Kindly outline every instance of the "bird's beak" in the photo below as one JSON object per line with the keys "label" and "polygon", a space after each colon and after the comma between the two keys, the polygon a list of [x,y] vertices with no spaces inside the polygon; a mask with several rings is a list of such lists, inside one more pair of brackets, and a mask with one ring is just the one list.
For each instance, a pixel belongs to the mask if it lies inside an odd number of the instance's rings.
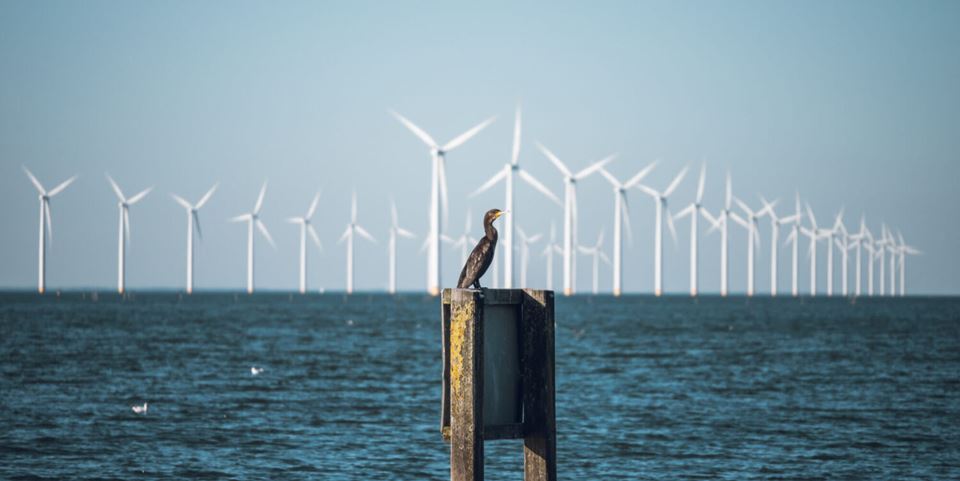
{"label": "bird's beak", "polygon": [[496,218],[498,218],[508,213],[510,211],[499,211],[497,214]]}

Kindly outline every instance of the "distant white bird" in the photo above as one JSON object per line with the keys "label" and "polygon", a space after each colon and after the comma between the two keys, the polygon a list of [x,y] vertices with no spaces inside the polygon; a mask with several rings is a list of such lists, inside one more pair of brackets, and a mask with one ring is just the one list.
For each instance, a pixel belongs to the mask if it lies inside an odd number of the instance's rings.
{"label": "distant white bird", "polygon": [[260,374],[264,371],[264,368],[259,368],[253,365],[250,369],[251,375],[256,376]]}
{"label": "distant white bird", "polygon": [[146,402],[142,405],[137,405],[131,406],[132,411],[137,414],[146,414],[148,409],[148,405]]}

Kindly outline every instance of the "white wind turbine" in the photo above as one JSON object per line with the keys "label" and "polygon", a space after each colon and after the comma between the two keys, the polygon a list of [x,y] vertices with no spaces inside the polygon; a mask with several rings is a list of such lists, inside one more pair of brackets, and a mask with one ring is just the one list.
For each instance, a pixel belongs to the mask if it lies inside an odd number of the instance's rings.
{"label": "white wind turbine", "polygon": [[529,260],[529,246],[539,241],[543,234],[536,234],[532,236],[528,236],[520,227],[517,227],[517,231],[519,235],[520,263],[520,288],[528,288],[527,281],[527,276]]}
{"label": "white wind turbine", "polygon": [[905,278],[905,261],[906,255],[918,255],[922,253],[915,248],[906,244],[901,233],[898,232],[899,244],[898,248],[899,258],[900,289],[899,294],[902,297],[906,295]]}
{"label": "white wind turbine", "polygon": [[563,239],[563,285],[564,295],[568,296],[575,293],[576,267],[576,259],[573,250],[577,243],[577,211],[576,188],[577,182],[586,178],[600,169],[615,158],[616,154],[607,157],[594,163],[574,174],[554,153],[538,142],[537,147],[552,163],[564,177],[564,216]]}
{"label": "white wind turbine", "polygon": [[239,215],[231,219],[232,222],[247,222],[247,293],[252,294],[254,290],[254,225],[258,229],[271,246],[275,248],[275,244],[269,232],[259,217],[263,203],[267,184],[265,181],[261,189],[256,202],[254,208],[251,212]]}
{"label": "white wind turbine", "polygon": [[106,177],[115,193],[118,198],[119,218],[118,251],[118,293],[123,294],[125,290],[125,269],[126,245],[129,241],[129,233],[130,229],[129,218],[129,207],[143,199],[152,189],[152,187],[146,189],[127,199],[120,188],[114,180],[107,173]]}
{"label": "white wind turbine", "polygon": [[562,249],[556,244],[555,235],[555,224],[551,222],[549,241],[540,255],[546,257],[546,290],[553,290],[553,276],[554,254],[562,255]]}
{"label": "white wind turbine", "polygon": [[848,297],[848,255],[849,251],[852,247],[850,237],[845,225],[842,220],[842,212],[834,226],[835,237],[833,241],[840,252],[841,258],[841,296]]}
{"label": "white wind turbine", "polygon": [[708,233],[720,228],[721,236],[720,283],[720,295],[725,298],[728,293],[728,232],[729,220],[733,212],[731,211],[732,197],[732,188],[730,176],[728,171],[726,178],[725,187],[725,196],[724,207],[715,219],[706,209],[702,210],[704,216],[712,224]]}
{"label": "white wind turbine", "polygon": [[874,242],[875,255],[879,261],[879,273],[878,277],[879,285],[879,295],[882,296],[886,295],[885,282],[885,272],[886,259],[885,255],[888,242],[887,231],[885,224],[881,224],[881,231],[878,238]]}
{"label": "white wind turbine", "polygon": [[[861,296],[862,276],[862,251],[865,246],[868,239],[872,239],[865,225],[865,219],[861,216],[860,228],[858,232],[849,236],[850,246],[856,249],[855,262],[855,288],[854,295],[857,297]],[[869,269],[872,277],[872,262]],[[872,295],[872,279],[871,281],[871,293]]]}
{"label": "white wind turbine", "polygon": [[700,214],[709,220],[713,218],[703,209],[702,202],[705,184],[705,164],[702,164],[695,201],[679,212],[675,215],[675,219],[679,219],[685,216],[689,215],[691,220],[690,233],[690,296],[698,296],[698,226]]}
{"label": "white wind turbine", "polygon": [[357,223],[357,205],[355,191],[352,195],[351,206],[351,219],[340,239],[337,243],[342,243],[346,241],[347,254],[346,265],[346,294],[352,294],[354,289],[354,236],[357,234],[371,242],[377,243],[373,236]]}
{"label": "white wind turbine", "polygon": [[60,193],[76,179],[76,174],[49,191],[47,191],[32,173],[25,166],[21,166],[39,194],[40,206],[39,237],[38,268],[38,293],[43,294],[46,289],[46,248],[48,240],[52,243],[52,224],[50,212],[50,199]]}
{"label": "white wind turbine", "polygon": [[834,266],[833,257],[833,250],[835,237],[839,230],[839,226],[842,224],[843,209],[841,208],[837,215],[833,226],[829,229],[821,229],[821,235],[827,240],[827,296],[832,298],[833,292],[833,285],[834,279],[833,270]]}
{"label": "white wind turbine", "polygon": [[896,263],[897,246],[896,241],[893,236],[892,231],[887,230],[887,249],[890,253],[889,259],[890,263],[889,280],[889,296],[896,296]]}
{"label": "white wind turbine", "polygon": [[308,233],[318,250],[322,250],[322,245],[318,235],[311,221],[317,207],[320,195],[317,191],[305,215],[301,217],[294,217],[288,218],[288,222],[300,225],[300,240],[299,247],[300,251],[299,268],[299,293],[304,294],[307,288],[307,253],[306,240]]}
{"label": "white wind turbine", "polygon": [[187,221],[188,226],[187,233],[186,279],[186,294],[192,294],[194,283],[193,275],[194,259],[194,228],[196,228],[198,237],[202,238],[202,234],[198,214],[199,209],[209,200],[217,188],[218,184],[214,184],[195,205],[191,204],[181,197],[171,193],[172,198],[179,204],[185,208],[187,212]]}
{"label": "white wind turbine", "polygon": [[622,292],[622,226],[626,226],[628,238],[632,245],[632,232],[627,195],[627,191],[637,185],[655,166],[658,162],[654,161],[623,184],[605,169],[600,169],[600,173],[612,184],[614,196],[614,229],[613,252],[613,283],[612,290],[614,296],[620,296]]}
{"label": "white wind turbine", "polygon": [[655,202],[656,206],[655,222],[654,265],[655,274],[654,285],[654,295],[659,296],[663,294],[662,284],[662,269],[663,265],[662,244],[662,230],[663,218],[666,217],[667,224],[672,238],[676,243],[676,233],[671,214],[668,207],[668,198],[679,185],[689,168],[685,166],[662,193],[642,184],[637,184],[637,188],[651,196]]}
{"label": "white wind turbine", "polygon": [[810,240],[808,255],[810,259],[810,295],[815,298],[817,291],[817,241],[822,238],[827,230],[818,228],[815,217],[808,203],[806,206],[807,212],[811,225],[809,229],[803,227],[799,228],[801,233],[808,236]]}
{"label": "white wind turbine", "polygon": [[592,293],[595,295],[599,293],[599,286],[598,282],[599,276],[599,264],[601,260],[606,264],[610,264],[610,260],[602,249],[604,234],[603,230],[601,229],[596,242],[593,246],[578,246],[578,249],[581,254],[592,256]]}
{"label": "white wind turbine", "polygon": [[397,236],[411,239],[415,237],[413,233],[399,226],[398,216],[395,202],[391,199],[391,226],[389,232],[388,248],[389,264],[388,293],[393,294],[397,293]]}
{"label": "white wind turbine", "polygon": [[[801,215],[799,212],[793,215],[781,218],[777,216],[774,210],[775,200],[772,204],[762,197],[761,198],[765,210],[770,218],[771,232],[771,296],[776,296],[778,292],[778,252],[780,227],[784,225],[790,224],[794,226],[799,222]],[[794,280],[796,276],[796,259],[797,255],[796,240],[795,235],[793,240],[794,246]],[[795,288],[796,282],[793,283]]]}
{"label": "white wind turbine", "polygon": [[867,282],[868,296],[873,297],[874,295],[874,265],[878,256],[877,250],[875,246],[875,242],[872,234],[867,230],[867,237],[860,240],[864,249],[868,252],[867,261]]}
{"label": "white wind turbine", "polygon": [[429,211],[429,229],[427,238],[428,248],[427,273],[427,290],[429,294],[435,296],[440,293],[441,283],[441,269],[440,236],[442,232],[441,211],[441,205],[445,218],[447,210],[447,187],[445,175],[445,163],[446,153],[461,145],[492,123],[495,117],[491,117],[449,141],[441,147],[429,134],[398,113],[391,111],[392,115],[429,147],[432,165],[431,187],[431,197]]}
{"label": "white wind turbine", "polygon": [[496,174],[469,196],[473,197],[493,187],[501,181],[505,181],[505,211],[511,214],[504,220],[502,249],[504,265],[504,288],[512,288],[514,284],[513,235],[515,224],[514,187],[515,175],[558,205],[561,205],[560,199],[543,184],[520,166],[519,161],[521,130],[521,112],[519,106],[516,111],[512,153],[510,162],[505,164]]}
{"label": "white wind turbine", "polygon": [[[735,198],[736,202],[746,215],[746,219],[742,218],[735,213],[731,213],[731,218],[747,230],[747,249],[748,253],[747,262],[747,287],[746,296],[753,296],[755,292],[754,271],[754,245],[758,250],[760,246],[759,229],[759,224],[758,219],[767,213],[768,208],[766,207],[757,212],[752,211],[740,198]],[[774,205],[769,205],[770,209]]]}
{"label": "white wind turbine", "polygon": [[791,231],[785,242],[792,243],[791,254],[791,263],[792,267],[791,276],[791,293],[793,297],[799,297],[798,278],[798,266],[799,259],[798,253],[800,230],[800,223],[802,219],[802,214],[800,201],[798,192],[795,195],[795,214],[787,219],[791,219]]}

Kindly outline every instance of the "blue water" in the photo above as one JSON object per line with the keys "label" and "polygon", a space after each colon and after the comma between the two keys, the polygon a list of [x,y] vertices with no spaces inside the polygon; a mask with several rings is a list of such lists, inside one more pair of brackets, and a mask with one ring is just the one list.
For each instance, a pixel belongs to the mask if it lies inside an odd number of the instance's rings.
{"label": "blue water", "polygon": [[[449,452],[439,433],[440,375],[439,307],[436,299],[415,295],[310,296],[209,294],[183,298],[173,293],[139,294],[123,301],[115,296],[72,293],[58,297],[0,293],[0,479],[448,479]],[[943,298],[882,300],[701,298],[601,297],[557,298],[557,376],[558,469],[561,479],[960,479],[960,300]],[[487,479],[522,479],[521,443],[514,440],[487,443]],[[150,403],[146,415],[133,414],[131,405]],[[251,376],[250,366],[264,367],[263,374]]]}

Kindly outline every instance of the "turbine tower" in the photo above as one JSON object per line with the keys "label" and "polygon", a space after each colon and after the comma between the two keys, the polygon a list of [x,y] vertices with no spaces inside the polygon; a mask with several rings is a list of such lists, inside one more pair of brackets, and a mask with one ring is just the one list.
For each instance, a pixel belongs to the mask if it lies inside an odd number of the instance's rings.
{"label": "turbine tower", "polygon": [[898,247],[900,270],[899,269],[900,279],[900,296],[902,297],[906,296],[905,277],[905,263],[906,255],[921,255],[920,251],[913,247],[908,245],[904,241],[903,236],[898,232],[899,241],[900,243]]}
{"label": "turbine tower", "polygon": [[702,215],[709,220],[713,218],[703,209],[702,202],[705,184],[705,164],[702,164],[695,201],[679,212],[674,216],[675,220],[683,217],[689,215],[691,223],[690,228],[690,294],[693,298],[698,295],[698,241],[699,231],[698,226],[699,216]]}
{"label": "turbine tower", "polygon": [[664,215],[665,215],[672,239],[676,242],[676,234],[671,214],[668,207],[668,198],[678,186],[688,170],[689,169],[685,166],[662,193],[642,184],[638,184],[636,187],[649,195],[654,199],[656,205],[655,226],[655,255],[654,266],[655,270],[654,283],[654,294],[659,297],[663,292],[662,285],[662,269],[663,265],[662,252],[662,227]]}
{"label": "turbine tower", "polygon": [[527,281],[527,276],[529,260],[529,246],[539,241],[543,234],[536,234],[532,236],[528,236],[521,228],[517,227],[519,238],[520,260],[520,288],[528,288]]}
{"label": "turbine tower", "polygon": [[398,113],[391,111],[392,115],[429,147],[432,165],[431,184],[431,197],[429,211],[429,230],[427,238],[428,246],[427,273],[427,292],[433,296],[439,295],[442,284],[441,279],[441,259],[439,242],[442,231],[441,210],[442,205],[444,220],[447,212],[447,187],[445,173],[445,162],[446,154],[464,143],[485,128],[494,121],[495,117],[491,117],[449,141],[441,147],[429,134]]}
{"label": "turbine tower", "polygon": [[720,295],[725,298],[728,293],[728,228],[730,216],[734,213],[731,211],[732,197],[732,188],[730,175],[728,171],[726,178],[724,207],[715,219],[705,208],[702,212],[705,218],[711,223],[711,227],[708,231],[709,234],[715,230],[720,229],[721,237],[720,282]]}
{"label": "turbine tower", "polygon": [[288,218],[288,222],[300,225],[300,238],[299,247],[300,251],[299,266],[299,293],[302,294],[306,293],[307,287],[307,254],[306,239],[308,233],[318,250],[322,250],[322,245],[318,235],[311,221],[317,207],[320,195],[317,191],[305,215],[301,217],[294,217]]}
{"label": "turbine tower", "polygon": [[398,236],[410,239],[416,238],[413,233],[401,227],[400,228],[395,202],[391,199],[391,226],[389,232],[388,248],[389,264],[388,293],[393,294],[397,293],[397,238]]}
{"label": "turbine tower", "polygon": [[[760,197],[764,205],[764,209],[771,220],[771,297],[776,296],[778,292],[778,252],[780,227],[787,224],[791,224],[795,225],[800,219],[800,214],[779,218],[774,211],[776,200],[772,203],[768,202],[765,198]],[[796,258],[796,240],[794,237],[794,258]],[[796,274],[796,266],[794,266],[794,278]]]}
{"label": "turbine tower", "polygon": [[186,268],[186,294],[192,294],[194,285],[193,271],[194,265],[194,227],[196,230],[198,237],[202,239],[202,234],[198,214],[199,209],[209,200],[217,188],[218,184],[214,184],[195,205],[191,204],[181,197],[175,194],[171,194],[172,198],[179,204],[185,208],[187,212],[187,245]]}
{"label": "turbine tower", "polygon": [[758,219],[766,214],[766,207],[757,212],[753,212],[741,199],[735,198],[736,202],[746,215],[746,219],[742,218],[735,213],[731,213],[731,218],[747,230],[747,249],[748,253],[747,264],[747,288],[746,295],[751,298],[755,293],[754,269],[754,245],[758,250],[760,245],[759,234],[759,226]]}
{"label": "turbine tower", "polygon": [[821,236],[826,238],[827,244],[827,296],[832,298],[833,292],[833,285],[834,279],[833,270],[834,266],[833,257],[833,248],[836,235],[842,222],[843,210],[842,208],[837,215],[833,226],[829,229],[821,229]]}
{"label": "turbine tower", "polygon": [[555,235],[555,224],[551,222],[549,241],[540,255],[546,257],[546,290],[553,290],[553,276],[554,254],[562,255],[562,249],[556,244]]}
{"label": "turbine tower", "polygon": [[52,224],[50,212],[50,199],[60,193],[73,182],[77,177],[76,175],[72,176],[49,191],[47,191],[32,173],[24,165],[22,168],[32,183],[39,193],[40,207],[39,234],[38,269],[38,293],[43,294],[46,289],[46,248],[49,241],[52,245]]}
{"label": "turbine tower", "polygon": [[263,204],[267,183],[264,181],[253,210],[249,213],[239,215],[231,219],[232,222],[247,222],[247,293],[251,295],[254,291],[254,225],[256,227],[272,247],[275,248],[275,244],[268,230],[260,219],[260,211]]}
{"label": "turbine tower", "polygon": [[473,197],[493,187],[501,181],[505,181],[505,211],[510,213],[504,224],[502,249],[504,266],[504,288],[512,288],[515,283],[513,253],[513,232],[515,225],[514,189],[515,181],[515,176],[517,176],[538,191],[561,207],[560,199],[543,184],[520,166],[519,161],[521,130],[521,110],[517,106],[515,121],[512,152],[510,162],[505,164],[498,172],[469,196]]}
{"label": "turbine tower", "polygon": [[841,258],[841,293],[843,297],[847,297],[849,292],[848,289],[848,255],[849,251],[852,247],[849,234],[842,220],[842,214],[838,217],[833,229],[836,236],[833,241],[840,252]]}
{"label": "turbine tower", "polygon": [[[865,223],[865,219],[861,216],[860,228],[857,233],[849,236],[850,246],[856,249],[855,262],[855,287],[854,296],[859,297],[862,293],[862,251],[865,246],[868,239],[872,240],[872,237],[866,227]],[[871,276],[872,274],[872,263],[871,265]],[[872,279],[871,286],[872,287]]]}
{"label": "turbine tower", "polygon": [[575,294],[576,270],[576,260],[573,250],[577,243],[577,212],[576,189],[577,182],[586,178],[598,171],[615,158],[615,154],[593,163],[575,174],[552,152],[541,144],[537,143],[539,149],[561,173],[564,178],[564,216],[563,239],[563,286],[564,296]]}
{"label": "turbine tower", "polygon": [[822,236],[823,229],[818,228],[815,217],[808,203],[806,207],[809,220],[811,224],[811,228],[800,227],[800,232],[805,235],[810,239],[808,254],[810,261],[810,293],[811,297],[815,297],[817,292],[817,242]]}
{"label": "turbine tower", "polygon": [[614,211],[613,280],[612,292],[614,296],[620,296],[622,292],[622,227],[625,223],[629,242],[632,246],[632,229],[630,223],[629,209],[627,195],[628,189],[635,187],[655,166],[658,162],[654,161],[623,184],[605,169],[599,171],[612,184],[614,195]]}
{"label": "turbine tower", "polygon": [[601,229],[596,242],[593,246],[578,246],[578,249],[581,254],[592,256],[592,293],[596,296],[599,292],[599,286],[598,282],[599,276],[599,262],[602,260],[605,264],[610,264],[610,260],[602,249],[604,234],[603,230]]}
{"label": "turbine tower", "polygon": [[881,224],[881,231],[878,239],[874,243],[875,255],[879,261],[878,283],[879,285],[879,296],[886,296],[885,281],[886,277],[885,272],[886,259],[885,255],[888,239],[886,234],[887,230],[885,224]]}
{"label": "turbine tower", "polygon": [[342,243],[346,241],[347,254],[346,265],[346,294],[352,294],[354,289],[354,241],[355,233],[373,243],[377,243],[373,236],[357,223],[357,206],[356,195],[354,191],[351,200],[351,219],[340,239],[337,243]]}
{"label": "turbine tower", "polygon": [[118,199],[119,217],[118,252],[118,293],[123,294],[125,290],[125,269],[126,245],[129,241],[129,233],[130,229],[129,220],[129,207],[135,204],[144,198],[152,189],[152,187],[146,189],[127,199],[120,188],[114,180],[107,173],[106,177]]}

